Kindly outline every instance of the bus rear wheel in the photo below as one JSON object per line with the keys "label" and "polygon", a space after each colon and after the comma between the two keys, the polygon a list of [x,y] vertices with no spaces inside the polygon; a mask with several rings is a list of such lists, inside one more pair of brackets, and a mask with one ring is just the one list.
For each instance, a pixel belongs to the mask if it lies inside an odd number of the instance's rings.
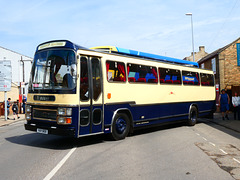
{"label": "bus rear wheel", "polygon": [[196,107],[194,106],[192,106],[189,112],[188,125],[190,126],[194,126],[197,122],[198,115],[198,111]]}
{"label": "bus rear wheel", "polygon": [[112,124],[112,133],[111,135],[114,140],[118,140],[125,139],[125,138],[128,134],[130,129],[130,121],[127,115],[123,113],[117,113],[115,117]]}

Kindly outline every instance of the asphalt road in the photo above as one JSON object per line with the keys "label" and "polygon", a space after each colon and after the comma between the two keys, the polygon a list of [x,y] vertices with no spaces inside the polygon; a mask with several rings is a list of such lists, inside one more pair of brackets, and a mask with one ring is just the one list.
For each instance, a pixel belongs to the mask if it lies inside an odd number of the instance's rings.
{"label": "asphalt road", "polygon": [[182,124],[167,126],[136,131],[133,135],[121,141],[112,141],[107,139],[104,135],[98,136],[93,136],[77,139],[48,135],[39,134],[24,130],[23,121],[7,126],[0,127],[0,171],[1,179],[22,179],[26,180],[51,179],[110,179],[168,179],[182,179],[200,179],[217,179],[221,180],[240,179],[240,134],[238,133],[209,122],[202,122],[193,127],[189,127]]}

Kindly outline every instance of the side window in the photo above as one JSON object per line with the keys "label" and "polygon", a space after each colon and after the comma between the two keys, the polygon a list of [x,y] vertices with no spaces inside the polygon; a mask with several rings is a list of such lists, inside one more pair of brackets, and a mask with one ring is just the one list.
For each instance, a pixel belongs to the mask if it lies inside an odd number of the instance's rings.
{"label": "side window", "polygon": [[101,77],[100,62],[98,58],[93,58],[91,59],[92,65],[92,72],[93,88],[93,99],[96,100],[98,99],[99,95],[100,95],[102,90],[101,83]]}
{"label": "side window", "polygon": [[88,100],[89,98],[89,89],[88,72],[88,67],[87,58],[85,57],[81,57],[80,62],[81,67],[80,74],[80,100]]}
{"label": "side window", "polygon": [[108,61],[106,62],[107,76],[107,80],[110,82],[116,81],[125,82],[126,80],[126,74],[125,67],[124,63],[120,62],[112,61]]}
{"label": "side window", "polygon": [[159,73],[160,83],[163,84],[180,84],[182,83],[180,70],[171,69],[165,68],[159,68]]}
{"label": "side window", "polygon": [[133,64],[129,64],[131,63],[127,64],[128,76],[128,81],[131,82],[151,83],[157,83],[158,81],[157,69],[156,67]]}
{"label": "side window", "polygon": [[201,81],[201,85],[204,86],[214,86],[214,76],[211,74],[200,73]]}
{"label": "side window", "polygon": [[186,85],[200,85],[199,76],[200,75],[196,72],[184,71],[182,71],[183,84]]}

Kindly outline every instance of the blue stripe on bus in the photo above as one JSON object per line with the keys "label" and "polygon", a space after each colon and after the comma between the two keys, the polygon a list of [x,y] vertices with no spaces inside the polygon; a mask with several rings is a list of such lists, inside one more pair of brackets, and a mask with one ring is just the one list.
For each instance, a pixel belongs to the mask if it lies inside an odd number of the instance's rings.
{"label": "blue stripe on bus", "polygon": [[155,59],[160,60],[171,62],[182,64],[186,64],[196,66],[194,67],[199,67],[198,63],[196,62],[188,61],[175,58],[168,57],[154,54],[142,52],[128,49],[116,47],[116,48],[120,54],[121,53],[128,54],[138,56],[144,57],[151,58]]}
{"label": "blue stripe on bus", "polygon": [[[196,104],[198,108],[199,116],[207,115],[210,113],[209,109],[213,110],[214,112],[215,101],[209,101],[205,102],[189,102],[175,103],[161,104],[151,105],[135,106],[137,105],[131,106],[128,104],[105,105],[105,112],[104,117],[105,125],[110,125],[112,122],[112,118],[115,111],[119,109],[127,109],[131,112],[135,126],[135,127],[159,123],[168,122],[179,120],[187,120],[191,104]],[[144,122],[145,121],[149,121],[149,124],[142,123],[138,124],[136,123],[140,122]]]}

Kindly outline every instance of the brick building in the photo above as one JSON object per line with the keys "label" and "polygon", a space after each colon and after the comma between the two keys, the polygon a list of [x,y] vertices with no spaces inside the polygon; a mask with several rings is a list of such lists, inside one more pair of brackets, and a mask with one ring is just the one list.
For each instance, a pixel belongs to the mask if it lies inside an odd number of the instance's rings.
{"label": "brick building", "polygon": [[217,105],[218,103],[219,90],[224,89],[226,89],[228,94],[230,95],[230,98],[234,92],[237,92],[239,96],[240,94],[240,38],[238,38],[238,39],[227,45],[209,54],[198,61],[200,67],[203,68],[213,70],[215,75],[215,79],[217,92]]}
{"label": "brick building", "polygon": [[[195,62],[196,62],[209,54],[206,52],[205,51],[205,46],[199,46],[199,51],[198,52],[194,52]],[[183,58],[185,59],[183,60],[193,61],[193,53],[192,51],[191,56]]]}

